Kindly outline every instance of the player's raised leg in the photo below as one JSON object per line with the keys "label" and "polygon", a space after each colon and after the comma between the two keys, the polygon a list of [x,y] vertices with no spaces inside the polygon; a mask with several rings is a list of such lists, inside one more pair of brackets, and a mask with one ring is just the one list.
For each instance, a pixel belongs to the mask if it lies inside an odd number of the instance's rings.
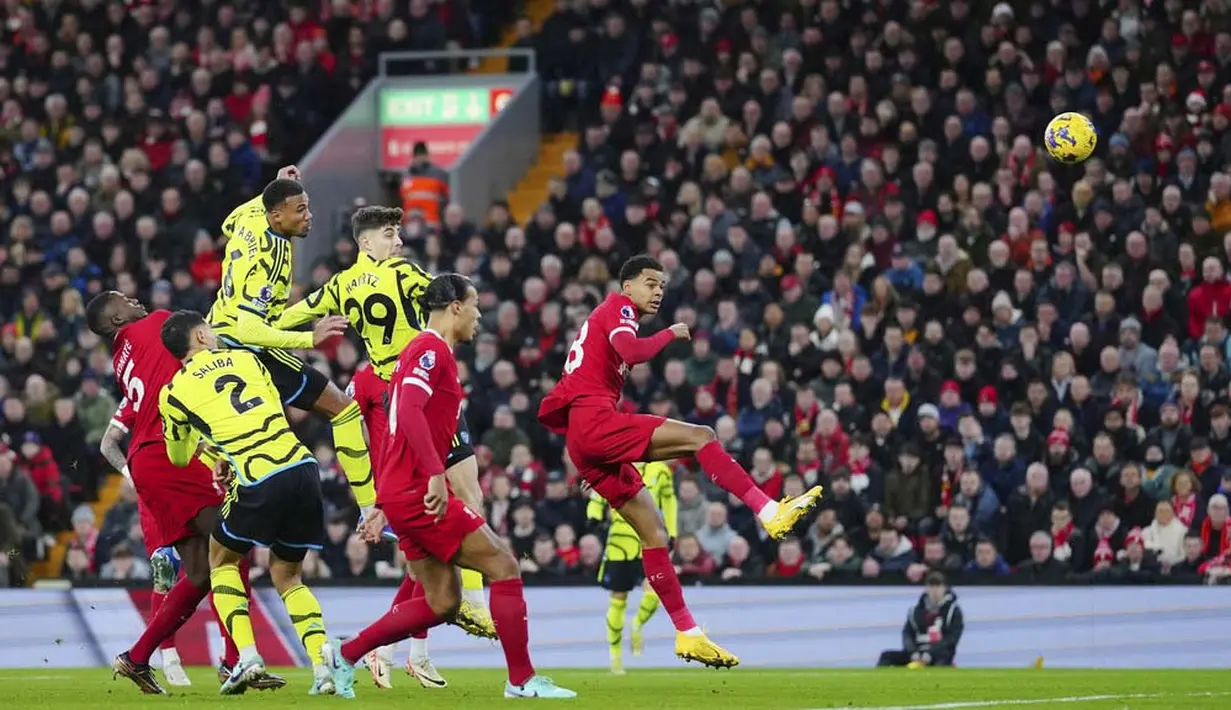
{"label": "player's raised leg", "polygon": [[684,457],[695,457],[701,467],[717,485],[736,496],[756,514],[768,534],[775,539],[786,537],[794,527],[819,501],[823,492],[822,486],[816,486],[797,497],[784,500],[781,504],[769,498],[756,484],[748,473],[727,453],[711,428],[666,418],[654,431],[644,457],[647,461],[664,461]]}
{"label": "player's raised leg", "polygon": [[683,592],[668,549],[668,535],[666,527],[650,493],[641,483],[641,476],[631,464],[621,466],[618,475],[609,473],[599,478],[590,473],[596,491],[608,499],[612,506],[635,529],[643,544],[642,559],[646,578],[667,611],[677,632],[675,648],[676,655],[687,661],[698,661],[711,667],[731,667],[739,664],[739,659],[708,638],[697,625],[684,600]]}

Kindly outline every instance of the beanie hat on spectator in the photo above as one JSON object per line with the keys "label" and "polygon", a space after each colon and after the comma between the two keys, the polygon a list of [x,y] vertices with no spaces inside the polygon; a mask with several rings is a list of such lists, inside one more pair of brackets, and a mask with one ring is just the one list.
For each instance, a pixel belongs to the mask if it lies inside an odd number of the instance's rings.
{"label": "beanie hat on spectator", "polygon": [[939,419],[939,410],[934,404],[924,404],[919,407],[917,411],[917,418],[919,419],[928,418]]}
{"label": "beanie hat on spectator", "polygon": [[1125,546],[1127,547],[1133,545],[1144,546],[1143,533],[1140,527],[1133,527],[1127,534],[1125,540]]}
{"label": "beanie hat on spectator", "polygon": [[1112,148],[1120,148],[1129,149],[1131,142],[1127,135],[1120,133],[1116,133],[1111,138],[1108,145]]}
{"label": "beanie hat on spectator", "polygon": [[916,224],[928,224],[934,226],[938,226],[938,218],[936,213],[931,209],[924,209],[918,216],[916,220]]}
{"label": "beanie hat on spectator", "polygon": [[609,108],[622,108],[623,104],[623,100],[619,88],[614,86],[609,86],[605,91],[601,101],[601,106]]}
{"label": "beanie hat on spectator", "polygon": [[960,395],[960,384],[955,380],[947,380],[942,385],[940,389],[940,394],[943,395],[950,392]]}
{"label": "beanie hat on spectator", "polygon": [[1069,446],[1070,442],[1070,437],[1067,431],[1060,429],[1053,429],[1047,438],[1047,443],[1048,447],[1057,446]]}
{"label": "beanie hat on spectator", "polygon": [[986,404],[998,405],[999,396],[995,388],[995,387],[988,385],[982,388],[978,395],[978,404]]}

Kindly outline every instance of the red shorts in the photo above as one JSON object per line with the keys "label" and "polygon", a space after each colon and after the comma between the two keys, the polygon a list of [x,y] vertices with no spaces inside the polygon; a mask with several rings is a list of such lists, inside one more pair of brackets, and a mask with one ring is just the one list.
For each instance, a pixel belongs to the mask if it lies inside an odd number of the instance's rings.
{"label": "red shorts", "polygon": [[157,523],[140,497],[138,497],[138,509],[141,528],[143,537],[147,552],[147,557],[152,557],[155,551],[163,546],[157,543],[163,539],[161,533],[157,527]]}
{"label": "red shorts", "polygon": [[128,461],[135,489],[148,517],[142,516],[143,531],[147,548],[151,551],[198,534],[191,521],[205,508],[221,506],[223,497],[213,485],[211,470],[198,459],[193,459],[189,466],[181,468],[170,463],[164,446],[152,444],[141,447],[131,454]]}
{"label": "red shorts", "polygon": [[356,372],[352,380],[350,394],[358,405],[367,428],[370,457],[373,471],[382,471],[380,464],[389,435],[389,426],[387,408],[385,399],[388,393],[389,383],[378,376],[369,365]]}
{"label": "red shorts", "polygon": [[444,517],[439,522],[426,512],[421,502],[415,503],[383,503],[381,507],[391,528],[398,537],[399,547],[408,560],[418,560],[430,557],[450,564],[460,549],[464,538],[485,525],[483,516],[473,511],[459,499],[450,495]]}
{"label": "red shorts", "polygon": [[644,487],[643,479],[631,464],[643,460],[653,434],[665,421],[664,417],[640,414],[631,414],[601,407],[572,407],[569,412],[566,445],[569,455],[581,478],[585,481],[614,508],[618,508],[636,496]]}

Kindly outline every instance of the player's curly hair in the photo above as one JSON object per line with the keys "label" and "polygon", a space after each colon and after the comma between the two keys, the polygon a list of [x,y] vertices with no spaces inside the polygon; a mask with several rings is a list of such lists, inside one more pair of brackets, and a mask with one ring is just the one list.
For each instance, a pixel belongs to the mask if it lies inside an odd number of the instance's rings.
{"label": "player's curly hair", "polygon": [[661,272],[665,270],[660,261],[653,257],[647,254],[642,254],[631,257],[622,266],[619,273],[619,281],[621,284],[627,281],[634,280],[638,278],[642,272],[647,270]]}
{"label": "player's curly hair", "polygon": [[424,313],[442,310],[454,302],[465,300],[469,291],[473,286],[471,280],[466,276],[455,273],[446,273],[437,276],[429,283],[420,299],[420,307]]}
{"label": "player's curly hair", "polygon": [[190,337],[192,332],[201,325],[205,323],[204,317],[198,312],[189,310],[181,310],[174,313],[164,322],[160,332],[160,337],[164,346],[176,359],[182,360],[187,354],[190,347]]}
{"label": "player's curly hair", "polygon": [[353,238],[357,241],[362,232],[373,229],[379,229],[389,226],[400,226],[402,222],[404,213],[401,208],[391,208],[380,206],[367,206],[359,209],[352,216],[350,220]]}
{"label": "player's curly hair", "polygon": [[108,291],[99,294],[90,300],[85,309],[85,315],[87,326],[92,332],[101,337],[107,337],[113,335],[116,330],[111,321],[111,311],[110,306],[114,298],[121,297],[117,292]]}
{"label": "player's curly hair", "polygon": [[303,185],[297,181],[287,178],[279,178],[270,182],[264,189],[262,193],[262,203],[267,211],[272,211],[288,199],[306,193]]}

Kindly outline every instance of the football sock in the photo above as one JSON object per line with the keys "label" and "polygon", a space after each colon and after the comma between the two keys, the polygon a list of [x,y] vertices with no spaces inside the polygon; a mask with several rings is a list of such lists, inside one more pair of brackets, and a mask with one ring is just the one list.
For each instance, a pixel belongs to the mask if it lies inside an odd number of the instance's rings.
{"label": "football sock", "polygon": [[412,576],[404,576],[400,585],[390,606],[391,609],[399,604],[414,598],[420,586],[417,581]]}
{"label": "football sock", "polygon": [[239,567],[234,564],[227,564],[211,569],[210,578],[215,610],[224,630],[239,650],[238,658],[242,657],[243,652],[247,649],[255,649],[255,641],[249,613],[249,598],[246,592]]}
{"label": "football sock", "polygon": [[[224,655],[222,661],[228,668],[234,668],[240,658],[238,647],[228,633],[225,625],[217,613],[217,607],[213,603],[212,590],[210,595],[211,606],[214,610],[215,616],[219,624],[220,633],[224,644]],[[250,560],[245,557],[240,560],[239,568],[246,597],[251,600],[253,596],[250,581]]]}
{"label": "football sock", "polygon": [[[158,615],[158,613],[166,596],[167,592],[155,590],[151,592],[149,616],[151,620]],[[164,639],[159,647],[164,653],[164,664],[166,661],[166,652],[175,649],[175,642],[174,633]]]}
{"label": "football sock", "polygon": [[393,644],[415,633],[440,624],[443,620],[432,610],[425,598],[417,597],[396,606],[363,630],[355,637],[341,645],[339,651],[341,655],[347,662],[354,664],[371,650],[387,645]]}
{"label": "football sock", "polygon": [[[424,587],[416,581],[411,591],[410,599],[419,600],[425,600],[426,594]],[[411,634],[411,638],[417,640],[423,640],[427,638],[428,634],[428,627],[425,627]]]}
{"label": "football sock", "polygon": [[697,632],[697,625],[685,603],[681,586],[668,552],[665,547],[648,548],[643,548],[643,563],[645,575],[662,604],[666,608],[677,631],[688,633]]}
{"label": "football sock", "polygon": [[486,609],[488,605],[484,590],[483,577],[481,573],[474,570],[466,569],[461,569],[460,572],[463,591],[462,594],[464,600]]}
{"label": "football sock", "polygon": [[306,650],[310,661],[314,666],[322,663],[322,647],[327,638],[322,612],[318,601],[306,586],[300,584],[292,587],[282,594],[282,599],[292,622],[294,628]]}
{"label": "football sock", "polygon": [[208,588],[195,586],[186,578],[181,578],[164,597],[159,609],[158,614],[151,619],[144,632],[130,650],[130,656],[134,663],[147,664],[152,654],[166,638],[173,638],[176,632],[195,611],[198,605],[208,592]]}
{"label": "football sock", "polygon": [[420,664],[429,658],[426,636],[425,632],[422,638],[416,636],[410,639],[410,650],[409,657],[412,663]]}
{"label": "football sock", "polygon": [[733,494],[752,510],[763,521],[772,518],[777,509],[777,504],[758,488],[750,475],[727,453],[719,441],[713,440],[701,447],[696,454],[696,459],[701,467],[718,486]]}
{"label": "football sock", "polygon": [[608,645],[617,650],[621,645],[625,623],[625,615],[627,604],[627,599],[612,596],[609,601],[609,606],[606,614]]}
{"label": "football sock", "polygon": [[356,499],[356,503],[363,509],[375,504],[375,494],[369,453],[363,429],[363,420],[358,404],[353,401],[331,420],[336,455],[339,463],[349,482]]}
{"label": "football sock", "polygon": [[656,593],[651,590],[646,590],[642,595],[634,623],[634,628],[641,628],[650,620],[660,606],[660,600]]}
{"label": "football sock", "polygon": [[171,647],[167,648],[160,647],[162,664],[164,668],[169,665],[181,662],[177,649],[172,645]]}
{"label": "football sock", "polygon": [[518,578],[491,582],[491,613],[506,659],[510,683],[516,686],[522,686],[535,675],[528,648],[529,639],[527,617],[527,611],[522,580]]}

